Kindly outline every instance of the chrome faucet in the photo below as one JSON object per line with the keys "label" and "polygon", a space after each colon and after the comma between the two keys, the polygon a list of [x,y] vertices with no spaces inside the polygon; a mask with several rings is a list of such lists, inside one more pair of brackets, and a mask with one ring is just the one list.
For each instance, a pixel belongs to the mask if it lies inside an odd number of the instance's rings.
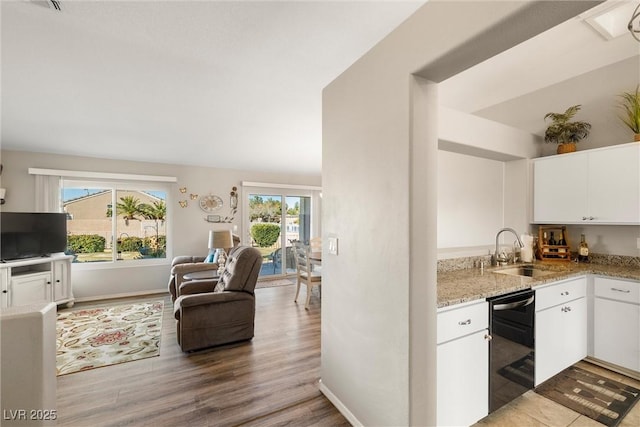
{"label": "chrome faucet", "polygon": [[505,231],[509,231],[514,234],[520,247],[521,248],[525,247],[520,238],[515,230],[511,228],[504,228],[500,229],[496,235],[496,242],[495,251],[491,258],[491,265],[494,266],[501,265],[505,265],[508,261],[507,257],[502,256],[498,253],[499,251],[499,237],[501,233]]}

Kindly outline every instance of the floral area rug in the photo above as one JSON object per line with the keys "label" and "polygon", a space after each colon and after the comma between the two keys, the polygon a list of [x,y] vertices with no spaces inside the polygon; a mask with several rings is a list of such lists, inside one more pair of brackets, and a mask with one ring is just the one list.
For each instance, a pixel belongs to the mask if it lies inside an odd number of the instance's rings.
{"label": "floral area rug", "polygon": [[135,303],[111,307],[96,308],[59,313],[57,319],[57,376],[140,359],[158,356],[160,343],[163,301],[143,303]]}

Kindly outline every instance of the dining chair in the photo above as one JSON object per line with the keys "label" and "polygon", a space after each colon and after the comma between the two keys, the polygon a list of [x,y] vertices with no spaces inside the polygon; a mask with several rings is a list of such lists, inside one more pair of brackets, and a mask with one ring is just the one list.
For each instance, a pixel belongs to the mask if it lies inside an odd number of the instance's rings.
{"label": "dining chair", "polygon": [[295,257],[297,273],[297,281],[296,294],[293,302],[297,302],[300,290],[301,284],[306,284],[306,298],[305,309],[309,308],[310,299],[313,287],[318,286],[320,290],[322,276],[320,272],[313,270],[309,257],[309,247],[297,241],[294,246],[295,250]]}

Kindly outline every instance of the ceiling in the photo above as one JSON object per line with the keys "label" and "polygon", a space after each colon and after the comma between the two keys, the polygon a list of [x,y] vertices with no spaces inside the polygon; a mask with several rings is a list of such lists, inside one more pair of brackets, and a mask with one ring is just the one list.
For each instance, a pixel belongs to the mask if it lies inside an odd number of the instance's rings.
{"label": "ceiling", "polygon": [[49,8],[46,1],[1,1],[2,78],[2,148],[8,149],[226,168],[313,174],[321,173],[321,90],[416,10],[425,1],[346,1],[294,2],[272,1],[60,1],[62,12]]}
{"label": "ceiling", "polygon": [[[543,137],[547,124],[544,120],[544,115],[549,112],[563,112],[571,105],[579,104],[583,107],[575,118],[592,124],[591,134],[584,142],[583,148],[591,148],[633,141],[633,135],[618,118],[620,111],[618,104],[620,93],[634,91],[640,80],[640,44],[624,29],[634,9],[640,1],[608,1],[590,10],[442,82],[440,86],[439,99],[443,105],[515,127]],[[619,24],[624,26],[619,37],[607,40],[585,22],[600,12],[620,7],[625,20]],[[549,146],[544,149],[551,154],[557,148]]]}
{"label": "ceiling", "polygon": [[[61,2],[62,13],[26,0],[2,3],[2,148],[9,149],[240,169],[316,174],[321,172],[321,93],[323,88],[424,3],[392,1],[276,2],[269,1],[95,2]],[[627,34],[608,41],[583,22],[596,10],[612,6],[610,1],[446,80],[440,84],[440,102],[444,105],[542,135],[545,128],[544,113],[564,111],[570,105],[583,104],[578,118],[593,123],[592,133],[586,144],[593,147],[628,141],[632,137],[617,119],[616,94],[634,89],[640,80],[640,45]]]}

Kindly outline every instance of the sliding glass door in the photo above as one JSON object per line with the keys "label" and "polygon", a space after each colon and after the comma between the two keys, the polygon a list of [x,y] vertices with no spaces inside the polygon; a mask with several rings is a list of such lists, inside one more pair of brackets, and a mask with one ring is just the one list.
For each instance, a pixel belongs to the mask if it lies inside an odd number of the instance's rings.
{"label": "sliding glass door", "polygon": [[298,191],[278,189],[250,188],[245,191],[247,207],[246,211],[248,216],[245,220],[248,240],[250,245],[257,248],[263,254],[263,263],[260,276],[283,276],[289,274],[295,274],[296,270],[293,249],[293,243],[297,241],[308,243],[309,239],[319,233],[313,233],[312,220],[315,216],[313,210],[313,195],[311,191]]}

